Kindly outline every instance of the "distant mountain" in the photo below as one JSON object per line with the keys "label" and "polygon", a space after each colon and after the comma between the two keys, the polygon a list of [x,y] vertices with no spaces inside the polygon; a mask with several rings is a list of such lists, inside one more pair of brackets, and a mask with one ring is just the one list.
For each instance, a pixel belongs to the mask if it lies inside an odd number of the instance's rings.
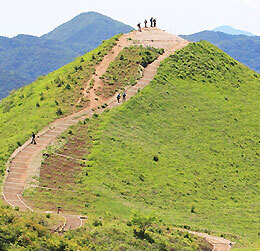
{"label": "distant mountain", "polygon": [[222,26],[220,26],[212,30],[213,31],[226,33],[232,35],[241,35],[252,36],[256,36],[250,32],[245,31],[233,28],[234,27],[224,25]]}
{"label": "distant mountain", "polygon": [[[0,65],[0,69],[13,72],[17,74],[21,75],[25,82],[21,83],[20,86],[26,83],[29,83],[36,79],[39,75],[44,75],[58,68],[71,61],[78,53],[74,50],[70,48],[66,45],[59,42],[49,40],[37,37],[26,35],[20,35],[10,39],[8,38],[0,39],[0,46],[3,50],[0,50],[0,56],[1,60]],[[11,87],[9,82],[6,82],[7,88]],[[4,82],[2,75],[1,76],[1,82]]]}
{"label": "distant mountain", "polygon": [[[0,99],[4,98],[4,97],[8,96],[10,90],[16,89],[18,85],[19,86],[22,85],[20,84],[26,82],[26,79],[22,76],[18,74],[0,69]],[[7,90],[6,86],[6,83],[9,83],[8,88]]]}
{"label": "distant mountain", "polygon": [[81,55],[95,48],[105,40],[119,33],[126,33],[134,28],[95,12],[88,12],[81,14],[70,21],[60,26],[51,32],[41,37],[26,35],[19,35],[13,38],[0,37],[0,99],[7,96],[10,91],[30,83],[38,77],[49,73],[72,61],[76,57]]}
{"label": "distant mountain", "polygon": [[95,12],[87,12],[79,15],[64,24],[63,24],[47,34],[42,36],[42,38],[58,41],[71,44],[88,44],[89,46],[96,47],[102,40],[107,39],[119,33],[127,33],[134,29],[130,26],[126,25],[111,18]]}
{"label": "distant mountain", "polygon": [[189,35],[181,35],[181,37],[188,40],[193,42],[197,42],[202,40],[206,40],[215,45],[221,49],[235,59],[257,72],[260,72],[260,36],[231,35],[225,33],[210,31],[204,31]]}

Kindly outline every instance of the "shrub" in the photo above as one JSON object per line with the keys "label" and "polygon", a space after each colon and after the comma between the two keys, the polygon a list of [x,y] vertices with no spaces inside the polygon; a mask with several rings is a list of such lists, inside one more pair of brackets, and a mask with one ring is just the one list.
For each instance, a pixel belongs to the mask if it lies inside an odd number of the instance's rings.
{"label": "shrub", "polygon": [[57,115],[59,116],[63,114],[62,110],[60,109],[62,108],[58,108],[56,112]]}
{"label": "shrub", "polygon": [[146,230],[150,227],[155,220],[155,217],[150,216],[146,216],[138,214],[135,214],[131,222],[133,226],[134,225],[138,227],[140,231],[138,232],[141,233],[143,235],[144,235]]}
{"label": "shrub", "polygon": [[97,220],[97,219],[93,222],[93,226],[98,227],[98,226],[102,226],[103,225],[101,220]]}

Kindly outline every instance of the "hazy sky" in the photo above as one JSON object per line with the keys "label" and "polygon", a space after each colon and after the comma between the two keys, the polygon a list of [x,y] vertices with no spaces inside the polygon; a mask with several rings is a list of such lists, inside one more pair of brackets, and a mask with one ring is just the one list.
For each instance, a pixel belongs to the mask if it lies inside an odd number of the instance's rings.
{"label": "hazy sky", "polygon": [[92,11],[96,11],[135,27],[137,23],[152,16],[157,18],[158,26],[166,31],[177,34],[188,34],[207,29],[211,29],[221,25],[230,25],[236,28],[246,30],[260,36],[260,20],[259,16],[260,10],[260,0],[161,0],[128,0],[33,0],[0,0],[0,35],[5,36],[12,37],[18,34],[22,34],[41,35],[47,33],[59,25],[71,19],[82,12]]}

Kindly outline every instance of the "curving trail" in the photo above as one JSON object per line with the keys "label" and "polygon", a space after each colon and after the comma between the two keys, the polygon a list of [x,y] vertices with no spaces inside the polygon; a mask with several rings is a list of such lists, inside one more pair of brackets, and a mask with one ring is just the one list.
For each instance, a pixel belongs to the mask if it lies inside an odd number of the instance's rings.
{"label": "curving trail", "polygon": [[[15,151],[10,158],[2,192],[2,196],[5,202],[14,208],[18,206],[21,211],[34,211],[23,201],[22,194],[32,176],[38,174],[39,170],[39,164],[41,160],[41,152],[59,136],[63,132],[80,121],[82,121],[87,117],[91,117],[94,112],[101,113],[104,109],[97,110],[97,107],[107,102],[109,109],[122,104],[117,102],[116,95],[106,100],[102,99],[97,99],[94,89],[98,88],[102,83],[99,78],[104,74],[108,66],[116,57],[120,53],[124,47],[135,44],[139,45],[148,46],[165,49],[165,53],[157,58],[153,63],[147,66],[144,70],[142,78],[138,81],[136,85],[126,88],[126,99],[128,100],[140,90],[147,86],[154,77],[160,64],[160,62],[176,51],[186,46],[188,42],[180,37],[169,34],[157,28],[146,28],[141,32],[135,31],[121,36],[117,44],[96,68],[96,72],[89,81],[86,88],[83,92],[83,97],[87,96],[90,101],[88,107],[80,111],[55,121],[38,133],[37,145],[32,145],[29,140],[22,146]],[[230,250],[229,241],[222,238],[214,237],[200,233],[190,232],[205,239],[214,246],[214,251],[226,251]],[[65,221],[61,229],[65,231],[78,228],[82,226],[83,222],[82,218],[78,215],[64,214],[63,215]],[[94,88],[87,92],[91,79],[95,79]],[[80,98],[77,104],[81,102]]]}

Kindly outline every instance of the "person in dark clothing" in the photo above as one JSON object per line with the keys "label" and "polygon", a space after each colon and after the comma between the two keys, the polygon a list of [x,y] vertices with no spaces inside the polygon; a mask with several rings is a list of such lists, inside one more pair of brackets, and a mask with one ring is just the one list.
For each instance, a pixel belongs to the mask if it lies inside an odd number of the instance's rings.
{"label": "person in dark clothing", "polygon": [[121,97],[120,93],[118,93],[117,98],[118,103],[120,103],[120,97]]}
{"label": "person in dark clothing", "polygon": [[145,18],[144,25],[145,23],[145,28],[147,28],[147,20]]}
{"label": "person in dark clothing", "polygon": [[156,19],[153,19],[153,23],[155,28],[156,27],[156,23],[157,25],[156,21],[157,23]]}
{"label": "person in dark clothing", "polygon": [[32,139],[31,144],[36,144],[36,139],[35,141],[36,136],[33,131],[32,134]]}
{"label": "person in dark clothing", "polygon": [[152,28],[153,26],[153,18],[152,16],[150,20],[151,26]]}
{"label": "person in dark clothing", "polygon": [[126,93],[124,91],[123,96],[123,102],[126,101]]}
{"label": "person in dark clothing", "polygon": [[139,31],[141,32],[141,23],[138,23],[137,26]]}

